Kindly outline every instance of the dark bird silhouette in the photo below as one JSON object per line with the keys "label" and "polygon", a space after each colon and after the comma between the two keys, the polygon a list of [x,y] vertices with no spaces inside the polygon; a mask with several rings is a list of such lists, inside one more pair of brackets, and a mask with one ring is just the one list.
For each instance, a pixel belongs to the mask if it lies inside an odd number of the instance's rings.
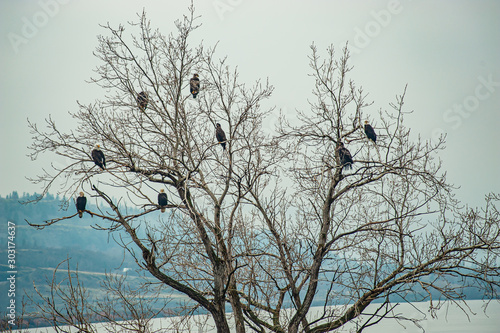
{"label": "dark bird silhouette", "polygon": [[83,192],[80,192],[79,197],[77,197],[76,202],[76,207],[79,215],[79,219],[83,217],[84,210],[85,212],[87,200]]}
{"label": "dark bird silhouette", "polygon": [[338,155],[340,160],[341,166],[344,169],[352,169],[353,160],[351,154],[347,148],[345,148],[342,142],[339,142],[337,149]]}
{"label": "dark bird silhouette", "polygon": [[158,195],[158,204],[160,207],[162,213],[166,212],[165,211],[165,207],[168,203],[168,200],[167,195],[168,194],[164,193],[164,189],[161,189],[159,194]]}
{"label": "dark bird silhouette", "polygon": [[375,143],[376,143],[376,140],[377,136],[373,128],[368,122],[369,121],[365,121],[364,130],[367,137]]}
{"label": "dark bird silhouette", "polygon": [[147,108],[148,102],[148,95],[144,92],[140,92],[137,97],[137,103],[142,112],[143,111]]}
{"label": "dark bird silhouette", "polygon": [[216,137],[218,141],[222,146],[225,151],[226,148],[226,141],[227,141],[225,133],[222,129],[220,123],[217,123],[216,126]]}
{"label": "dark bird silhouette", "polygon": [[190,92],[193,96],[193,98],[197,98],[196,97],[199,92],[200,86],[200,81],[198,77],[198,74],[194,74],[192,78],[190,80]]}
{"label": "dark bird silhouette", "polygon": [[106,163],[104,153],[100,150],[100,146],[98,145],[97,144],[93,150],[92,150],[91,154],[92,158],[96,165],[100,167],[103,171],[106,167]]}

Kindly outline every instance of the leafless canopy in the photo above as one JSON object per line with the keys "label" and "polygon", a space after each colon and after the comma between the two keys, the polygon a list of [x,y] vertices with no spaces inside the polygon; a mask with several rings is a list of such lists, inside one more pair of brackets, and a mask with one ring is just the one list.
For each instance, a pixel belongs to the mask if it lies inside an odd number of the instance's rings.
{"label": "leafless canopy", "polygon": [[[81,104],[73,116],[78,122],[77,128],[59,128],[53,119],[48,119],[46,130],[30,123],[33,134],[32,158],[45,151],[65,157],[67,164],[57,165],[32,181],[44,183],[44,193],[58,185],[62,194],[72,198],[82,189],[95,198],[99,211],[90,213],[103,219],[98,228],[110,230],[136,260],[138,266],[157,281],[191,298],[193,306],[208,310],[219,332],[228,332],[231,325],[226,316],[226,303],[231,307],[237,332],[253,331],[294,332],[328,332],[348,324],[360,331],[386,317],[395,317],[393,300],[434,300],[463,300],[465,286],[485,291],[487,299],[498,296],[499,215],[495,205],[500,196],[489,194],[483,210],[460,209],[437,158],[445,139],[432,143],[414,137],[404,123],[405,88],[388,109],[373,113],[362,89],[349,80],[349,54],[347,46],[337,55],[332,46],[323,59],[313,44],[310,58],[311,74],[315,81],[310,109],[298,112],[298,122],[280,118],[274,138],[263,132],[262,123],[270,110],[261,105],[272,95],[273,87],[263,80],[247,85],[239,82],[237,71],[215,56],[215,49],[189,46],[189,37],[198,26],[192,7],[188,15],[176,23],[177,33],[165,36],[152,28],[144,13],[129,27],[139,35],[129,35],[125,27],[103,26],[108,34],[99,37],[95,55],[102,61],[92,82],[102,87],[106,97],[89,104]],[[354,158],[353,169],[343,169],[337,152],[341,141]],[[90,150],[98,143],[106,157],[107,169],[102,171],[92,161]],[[169,196],[168,214],[161,214],[155,198],[162,187]],[[196,100],[189,93],[189,80],[194,73],[200,74],[201,88]],[[367,118],[378,133],[377,145],[365,137],[362,125]],[[220,123],[228,138],[225,151],[215,139],[215,124]],[[112,197],[122,198],[142,211],[128,214]],[[147,92],[147,108],[137,106],[137,94]],[[42,227],[76,216],[71,215],[35,225]],[[377,304],[368,315],[365,308],[372,303]],[[321,306],[312,316],[311,307]]]}

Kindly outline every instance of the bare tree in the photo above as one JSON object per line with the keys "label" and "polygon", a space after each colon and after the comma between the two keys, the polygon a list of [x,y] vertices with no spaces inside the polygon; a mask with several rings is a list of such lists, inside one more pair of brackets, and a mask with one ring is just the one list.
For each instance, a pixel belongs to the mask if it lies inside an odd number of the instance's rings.
{"label": "bare tree", "polygon": [[[40,316],[47,322],[51,323],[56,332],[71,332],[76,329],[80,332],[94,333],[98,330],[91,324],[98,319],[91,303],[90,293],[81,282],[78,274],[78,270],[71,272],[69,264],[69,258],[59,264],[55,269],[51,278],[47,280],[47,285],[50,286],[50,293],[48,296],[35,285],[35,291],[42,301],[42,302],[35,301],[34,297],[30,296],[31,301],[38,308]],[[59,272],[59,268],[65,261],[67,265],[66,274],[62,281],[58,281],[56,276]]]}
{"label": "bare tree", "polygon": [[[92,81],[106,91],[105,99],[81,106],[72,116],[79,121],[77,128],[61,130],[51,118],[47,120],[48,130],[29,123],[33,134],[32,158],[46,151],[65,156],[70,162],[32,180],[44,184],[44,193],[63,179],[60,192],[71,198],[82,189],[94,196],[99,211],[86,211],[104,220],[96,228],[111,231],[117,241],[135,258],[138,267],[160,282],[191,298],[193,308],[201,307],[210,313],[219,332],[229,332],[226,304],[231,305],[236,331],[327,332],[357,320],[358,332],[393,314],[392,297],[419,301],[435,297],[458,301],[464,299],[463,288],[468,286],[488,291],[488,298],[497,297],[499,233],[496,195],[488,195],[485,211],[461,209],[436,157],[444,143],[444,137],[435,143],[414,139],[404,123],[404,91],[388,109],[368,116],[364,91],[349,80],[349,53],[346,46],[338,58],[331,46],[324,61],[312,45],[311,70],[316,82],[311,110],[299,111],[297,124],[281,119],[276,137],[265,135],[261,126],[270,109],[261,108],[274,89],[267,82],[259,81],[250,86],[238,82],[238,72],[228,66],[226,59],[216,59],[214,48],[191,47],[188,42],[192,31],[198,28],[192,6],[189,15],[176,23],[177,33],[165,36],[152,28],[144,13],[130,26],[140,34],[128,36],[124,27],[104,26],[109,35],[100,37],[95,55],[103,62]],[[104,171],[94,165],[90,151],[95,144],[100,144],[107,163]],[[167,192],[169,214],[158,214],[157,194],[161,188]],[[366,138],[361,123],[368,118],[379,135],[376,144]],[[200,91],[195,99],[189,93],[189,79],[195,72],[200,78]],[[119,197],[141,209],[140,213],[128,213],[111,196]],[[349,170],[339,152],[341,144],[351,152],[353,164]],[[215,129],[219,122],[227,135],[224,147],[216,140]],[[381,301],[371,316],[360,316],[373,301]],[[77,214],[31,225],[47,227]],[[312,317],[311,307],[321,305],[321,314]]]}
{"label": "bare tree", "polygon": [[[35,305],[38,310],[39,316],[54,327],[56,332],[65,332],[69,333],[74,331],[91,333],[103,331],[110,332],[123,332],[121,331],[144,333],[151,333],[159,331],[152,329],[151,320],[164,311],[167,301],[160,309],[155,309],[150,299],[158,298],[162,289],[151,288],[152,284],[135,279],[131,281],[138,282],[136,286],[130,286],[126,274],[111,274],[107,273],[102,281],[102,285],[105,295],[101,300],[87,288],[81,280],[79,271],[70,269],[70,260],[66,259],[56,267],[51,278],[47,278],[47,285],[50,290],[49,295],[35,284],[35,291],[40,299],[30,296],[31,303]],[[66,264],[66,268],[63,272],[60,268],[61,264]],[[98,328],[97,322],[107,323]]]}

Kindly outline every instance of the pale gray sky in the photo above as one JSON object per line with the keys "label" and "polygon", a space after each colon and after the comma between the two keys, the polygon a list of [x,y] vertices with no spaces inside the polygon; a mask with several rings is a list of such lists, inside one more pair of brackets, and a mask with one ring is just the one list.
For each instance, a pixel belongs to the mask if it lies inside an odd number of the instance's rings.
{"label": "pale gray sky", "polygon": [[[312,80],[307,76],[309,47],[313,41],[322,52],[332,43],[339,49],[348,41],[351,46],[353,71],[351,77],[369,93],[368,100],[375,102],[366,112],[375,120],[378,108],[386,108],[408,83],[406,108],[415,112],[406,120],[415,135],[419,134],[426,139],[441,131],[448,134],[447,150],[441,156],[450,181],[462,187],[458,197],[476,205],[480,204],[485,193],[492,191],[500,192],[500,178],[497,171],[500,164],[500,68],[500,1],[337,1],[325,0],[307,1],[221,0],[199,1],[195,5],[203,26],[195,34],[193,43],[203,39],[206,46],[218,42],[218,56],[227,56],[231,65],[238,66],[242,81],[250,82],[267,76],[276,89],[270,102],[290,115],[296,108],[307,109],[307,99],[311,98]],[[25,177],[35,175],[55,157],[47,155],[32,163],[26,156],[30,139],[26,118],[43,125],[43,119],[50,114],[62,126],[70,129],[72,124],[67,112],[77,110],[76,99],[87,104],[102,96],[98,87],[86,83],[98,62],[92,53],[97,44],[96,35],[105,31],[97,25],[109,22],[114,25],[137,19],[136,14],[145,8],[153,25],[166,34],[174,30],[173,21],[187,12],[188,1],[99,1],[52,0],[26,1],[0,0],[0,48],[1,52],[0,103],[1,110],[0,129],[1,140],[0,195],[4,196],[14,190],[21,192],[40,192],[41,188],[28,182]]]}

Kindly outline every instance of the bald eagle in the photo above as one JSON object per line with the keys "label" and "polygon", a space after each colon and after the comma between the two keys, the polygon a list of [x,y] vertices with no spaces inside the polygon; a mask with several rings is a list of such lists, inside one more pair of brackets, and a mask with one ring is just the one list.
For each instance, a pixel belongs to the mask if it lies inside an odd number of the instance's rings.
{"label": "bald eagle", "polygon": [[141,111],[143,111],[147,108],[148,102],[148,97],[146,93],[144,92],[140,92],[137,97],[137,99],[136,97],[137,103]]}
{"label": "bald eagle", "polygon": [[100,145],[97,144],[91,153],[92,158],[96,165],[100,167],[103,171],[106,167],[105,157],[103,153],[100,149]]}
{"label": "bald eagle", "polygon": [[164,189],[161,189],[159,194],[158,195],[158,204],[160,207],[162,213],[166,212],[165,211],[165,207],[168,203],[168,200],[167,195],[168,194],[164,193]]}
{"label": "bald eagle", "polygon": [[222,129],[220,123],[217,123],[216,126],[216,137],[218,141],[222,146],[225,151],[226,145],[226,141],[227,141],[225,133]]}
{"label": "bald eagle", "polygon": [[82,218],[86,207],[87,200],[83,192],[80,192],[79,195],[80,195],[76,200],[76,206],[79,216],[79,218]]}
{"label": "bald eagle", "polygon": [[343,169],[352,169],[353,160],[351,154],[347,148],[345,148],[342,142],[339,142],[336,150],[337,150],[341,165]]}
{"label": "bald eagle", "polygon": [[190,80],[190,92],[193,96],[193,98],[197,98],[196,97],[199,92],[200,86],[200,81],[198,77],[198,74],[194,74],[192,78]]}
{"label": "bald eagle", "polygon": [[368,122],[369,121],[365,121],[364,130],[365,133],[367,137],[375,143],[376,143],[376,140],[377,136],[373,128]]}

